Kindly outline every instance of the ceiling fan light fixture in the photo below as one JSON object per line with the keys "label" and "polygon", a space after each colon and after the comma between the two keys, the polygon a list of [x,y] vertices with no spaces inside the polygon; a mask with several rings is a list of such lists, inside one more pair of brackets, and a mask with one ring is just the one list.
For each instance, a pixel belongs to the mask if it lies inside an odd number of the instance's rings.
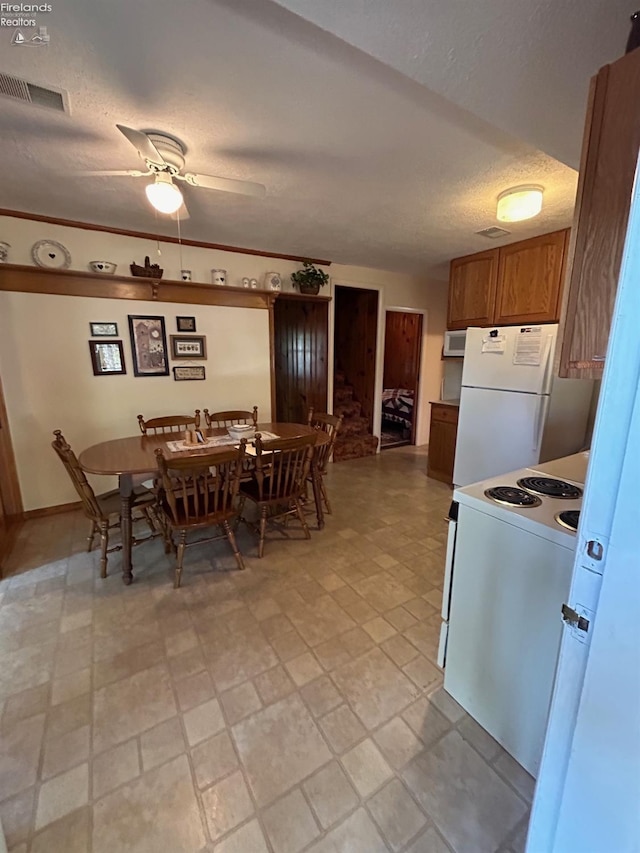
{"label": "ceiling fan light fixture", "polygon": [[533,218],[541,212],[543,201],[543,187],[536,185],[522,185],[505,190],[498,196],[497,205],[497,220],[505,222],[515,222]]}
{"label": "ceiling fan light fixture", "polygon": [[183,196],[180,190],[172,181],[171,176],[165,173],[156,174],[154,182],[145,187],[146,196],[153,207],[160,212],[166,214],[171,214],[177,211],[183,205]]}

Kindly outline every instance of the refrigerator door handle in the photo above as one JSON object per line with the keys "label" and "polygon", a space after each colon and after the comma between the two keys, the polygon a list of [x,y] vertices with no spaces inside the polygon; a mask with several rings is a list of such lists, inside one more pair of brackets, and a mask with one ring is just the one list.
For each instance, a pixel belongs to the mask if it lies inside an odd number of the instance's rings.
{"label": "refrigerator door handle", "polygon": [[534,453],[539,453],[543,435],[549,404],[549,396],[544,395],[539,397],[537,407],[536,416],[534,420],[534,430],[533,435],[534,443],[532,449]]}
{"label": "refrigerator door handle", "polygon": [[542,382],[542,386],[539,393],[548,394],[552,391],[549,385],[549,372],[551,364],[551,352],[553,341],[553,336],[548,334],[546,341],[544,359],[544,366]]}

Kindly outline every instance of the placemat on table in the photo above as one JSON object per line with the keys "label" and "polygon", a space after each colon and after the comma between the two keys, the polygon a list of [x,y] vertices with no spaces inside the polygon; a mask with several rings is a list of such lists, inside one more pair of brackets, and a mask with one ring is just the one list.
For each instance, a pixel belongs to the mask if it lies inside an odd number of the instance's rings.
{"label": "placemat on table", "polygon": [[[227,446],[233,446],[240,447],[240,441],[227,435],[209,437],[203,443],[193,444],[187,444],[184,439],[171,441],[167,441],[166,445],[170,452],[199,451]],[[273,440],[279,438],[279,436],[270,432],[265,431],[260,433],[264,440]],[[252,444],[248,442],[247,447],[247,451],[255,456],[255,451]]]}

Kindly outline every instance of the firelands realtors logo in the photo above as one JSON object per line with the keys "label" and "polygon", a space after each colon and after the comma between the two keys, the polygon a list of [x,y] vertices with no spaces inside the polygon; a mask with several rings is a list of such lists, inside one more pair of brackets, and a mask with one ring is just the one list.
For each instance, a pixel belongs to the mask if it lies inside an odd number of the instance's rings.
{"label": "firelands realtors logo", "polygon": [[39,14],[49,14],[52,10],[52,5],[48,3],[33,4],[25,3],[9,3],[1,2],[0,7],[0,27],[8,27],[14,30],[11,40],[12,44],[20,46],[26,45],[33,46],[47,45],[50,39],[46,26],[41,26],[36,17]]}

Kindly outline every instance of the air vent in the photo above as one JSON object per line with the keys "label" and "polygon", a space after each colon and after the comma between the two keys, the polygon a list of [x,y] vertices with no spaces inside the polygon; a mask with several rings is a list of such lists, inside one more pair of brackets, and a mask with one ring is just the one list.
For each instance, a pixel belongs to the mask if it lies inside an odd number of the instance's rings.
{"label": "air vent", "polygon": [[0,95],[42,107],[68,113],[66,93],[62,90],[56,90],[44,87],[16,77],[0,72]]}
{"label": "air vent", "polygon": [[496,226],[493,226],[482,230],[475,233],[481,236],[486,237],[490,239],[497,239],[501,237],[508,236],[511,232]]}

